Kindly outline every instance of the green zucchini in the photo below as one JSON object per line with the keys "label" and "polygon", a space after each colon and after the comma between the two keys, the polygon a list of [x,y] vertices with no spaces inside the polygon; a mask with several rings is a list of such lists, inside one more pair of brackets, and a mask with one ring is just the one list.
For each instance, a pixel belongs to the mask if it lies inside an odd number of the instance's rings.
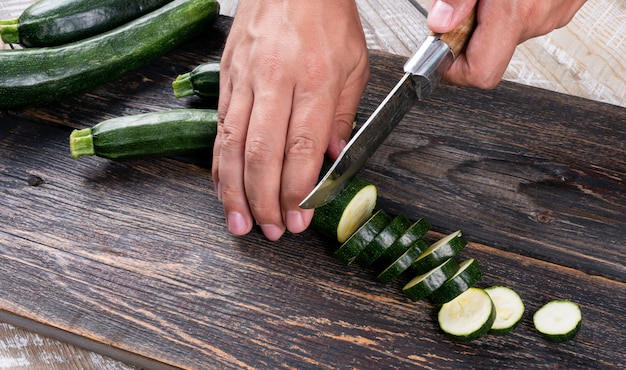
{"label": "green zucchini", "polygon": [[383,254],[386,249],[394,243],[411,224],[410,220],[405,215],[398,215],[358,254],[356,260],[360,264],[365,267],[369,267]]}
{"label": "green zucchini", "polygon": [[422,274],[427,272],[439,265],[444,261],[455,256],[459,252],[466,247],[467,242],[461,230],[458,230],[446,236],[434,243],[418,258],[413,262],[412,269],[417,274]]}
{"label": "green zucchini", "polygon": [[211,149],[217,132],[217,111],[208,109],[175,109],[120,117],[103,121],[90,128],[75,130],[70,134],[70,150],[72,157],[76,159],[84,155],[94,155],[111,159],[123,159],[154,156],[162,156],[181,155]]}
{"label": "green zucchini", "polygon": [[386,284],[391,282],[406,272],[410,267],[415,259],[419,257],[427,247],[428,245],[422,238],[416,242],[403,254],[395,261],[385,269],[377,276],[377,280],[382,283]]}
{"label": "green zucchini", "polygon": [[391,217],[389,216],[383,211],[379,209],[356,231],[335,251],[333,255],[344,263],[349,265],[355,260],[358,255],[385,227],[391,221]]}
{"label": "green zucchini", "polygon": [[444,333],[456,340],[463,341],[468,341],[480,338],[488,332],[496,318],[496,309],[489,295],[483,289],[475,288],[470,288],[449,302],[442,305],[437,316],[440,327]]}
{"label": "green zucchini", "polygon": [[414,301],[420,300],[428,296],[442,285],[446,281],[455,274],[459,267],[456,261],[452,257],[438,266],[424,274],[417,276],[407,283],[402,289],[409,298]]}
{"label": "green zucchini", "polygon": [[373,265],[378,270],[384,269],[396,260],[403,254],[415,243],[424,237],[427,232],[431,229],[431,224],[426,219],[422,217],[409,226],[401,236],[395,240],[393,244],[387,248],[379,258]]}
{"label": "green zucchini", "polygon": [[375,186],[369,182],[359,177],[354,177],[338,195],[331,201],[316,209],[311,222],[311,228],[332,239],[336,240],[340,243],[344,242],[371,217],[374,208],[377,200],[377,190]]}
{"label": "green zucchini", "polygon": [[27,7],[18,18],[0,23],[0,37],[5,43],[20,44],[25,47],[45,47],[62,45],[87,38],[110,30],[139,17],[168,3],[173,0],[40,0]]}
{"label": "green zucchini", "polygon": [[108,32],[77,42],[56,47],[7,50],[0,52],[0,109],[12,109],[52,102],[93,89],[141,67],[175,47],[197,35],[208,27],[218,17],[219,3],[214,0],[176,0],[158,9]]}
{"label": "green zucchini", "polygon": [[471,258],[460,263],[459,268],[455,274],[430,295],[432,301],[437,304],[443,304],[452,300],[476,284],[482,277],[483,273],[475,259]]}
{"label": "green zucchini", "polygon": [[202,98],[214,98],[219,96],[220,62],[213,61],[200,64],[191,71],[180,75],[172,82],[173,93],[176,98],[180,98],[193,95],[196,95]]}
{"label": "green zucchini", "polygon": [[578,305],[568,300],[554,300],[547,303],[536,311],[533,317],[533,322],[535,327],[542,335],[542,336],[550,341],[559,343],[571,340],[576,335],[580,328],[582,323],[582,314]]}
{"label": "green zucchini", "polygon": [[490,330],[490,333],[495,334],[505,334],[515,329],[521,320],[525,310],[523,302],[519,295],[515,291],[510,288],[502,286],[493,286],[485,289],[491,298],[496,308],[496,318]]}

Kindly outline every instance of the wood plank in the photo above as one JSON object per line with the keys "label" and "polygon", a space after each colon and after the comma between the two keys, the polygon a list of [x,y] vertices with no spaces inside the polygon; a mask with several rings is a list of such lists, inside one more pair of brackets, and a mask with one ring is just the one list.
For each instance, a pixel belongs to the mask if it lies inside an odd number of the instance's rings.
{"label": "wood plank", "polygon": [[[111,346],[135,352],[165,363],[186,368],[301,367],[308,365],[331,368],[348,364],[361,368],[426,365],[437,368],[450,368],[487,360],[494,366],[533,366],[540,362],[570,367],[619,367],[621,359],[616,357],[623,344],[623,333],[614,324],[625,311],[617,297],[624,296],[626,285],[475,243],[463,254],[479,259],[487,274],[481,286],[506,283],[521,292],[529,311],[519,330],[505,337],[489,336],[470,344],[452,343],[441,336],[432,320],[433,307],[426,302],[410,303],[399,293],[400,285],[382,286],[374,282],[370,270],[342,266],[329,254],[324,242],[312,233],[288,237],[277,243],[265,242],[258,232],[243,238],[229,238],[223,226],[206,171],[172,160],[136,161],[118,164],[95,159],[68,166],[63,152],[67,132],[24,122],[8,126],[11,134],[31,137],[9,152],[10,168],[2,164],[3,194],[14,212],[0,238],[5,248],[2,257],[0,287],[5,294],[0,302],[4,309]],[[567,297],[581,304],[586,324],[576,340],[562,345],[548,345],[533,331],[529,314],[549,299]],[[39,186],[28,186],[29,173],[45,179]]]}
{"label": "wood plank", "polygon": [[[258,231],[240,239],[228,235],[207,168],[171,159],[112,162],[96,158],[72,161],[67,153],[68,127],[88,125],[108,116],[199,103],[195,98],[177,102],[168,98],[170,78],[178,72],[170,66],[189,66],[220,54],[210,41],[198,40],[179,55],[172,53],[122,81],[60,104],[3,116],[0,131],[0,213],[6,225],[0,232],[0,285],[2,310],[155,362],[184,368],[301,367],[337,368],[345,365],[366,368],[422,366],[447,369],[487,362],[494,367],[547,365],[622,368],[623,331],[615,325],[626,312],[618,298],[626,294],[623,265],[624,249],[623,213],[616,215],[624,206],[624,145],[624,109],[507,83],[489,93],[444,86],[434,99],[413,110],[363,172],[381,188],[381,208],[414,216],[425,215],[436,225],[430,240],[455,227],[462,227],[473,243],[462,255],[476,257],[487,273],[480,285],[507,284],[521,292],[529,310],[519,330],[505,337],[489,336],[466,345],[448,341],[437,331],[431,303],[411,303],[399,292],[402,280],[385,287],[375,282],[372,271],[355,266],[342,266],[330,253],[332,246],[312,232],[287,236],[277,243],[266,242]],[[530,314],[548,299],[569,298],[581,304],[585,319],[583,329],[574,341],[559,345],[546,344],[533,329]],[[360,111],[361,119],[381,100],[404,58],[373,52],[373,76]],[[551,222],[527,222],[530,206],[537,206],[537,219]],[[579,242],[589,241],[590,257]],[[228,20],[221,19],[220,27],[228,28]],[[442,212],[441,204],[450,206],[448,213]],[[599,216],[605,225],[592,221]],[[562,250],[572,241],[572,250]]]}

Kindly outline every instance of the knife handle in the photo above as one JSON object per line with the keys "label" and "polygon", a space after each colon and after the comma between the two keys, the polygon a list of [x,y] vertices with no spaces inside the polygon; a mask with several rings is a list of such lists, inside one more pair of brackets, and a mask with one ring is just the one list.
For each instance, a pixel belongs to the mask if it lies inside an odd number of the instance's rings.
{"label": "knife handle", "polygon": [[448,45],[452,51],[455,59],[463,52],[477,24],[476,17],[476,7],[474,7],[466,19],[452,31],[440,35],[440,39]]}

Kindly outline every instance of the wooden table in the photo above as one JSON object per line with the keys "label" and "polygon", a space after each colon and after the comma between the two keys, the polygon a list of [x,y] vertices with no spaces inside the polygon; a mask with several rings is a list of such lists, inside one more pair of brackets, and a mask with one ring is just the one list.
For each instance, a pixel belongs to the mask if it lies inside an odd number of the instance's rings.
{"label": "wooden table", "polygon": [[[430,240],[461,227],[472,243],[463,255],[477,257],[486,274],[479,286],[506,284],[519,291],[529,309],[519,329],[504,337],[489,336],[466,345],[449,341],[437,331],[430,302],[411,303],[400,292],[403,280],[386,287],[375,282],[372,271],[355,266],[343,266],[331,256],[332,245],[311,231],[270,244],[257,231],[240,239],[227,234],[203,158],[144,160],[119,163],[93,158],[73,162],[67,154],[67,136],[71,127],[86,127],[111,116],[197,104],[194,100],[177,101],[168,95],[169,79],[208,58],[218,58],[229,20],[220,19],[218,36],[212,41],[199,40],[187,46],[182,54],[171,53],[144,69],[100,90],[51,106],[0,115],[0,214],[4,225],[0,233],[0,320],[33,330],[25,332],[9,324],[0,325],[0,368],[130,368],[125,363],[149,368],[175,366],[195,368],[287,367],[364,368],[431,366],[437,368],[522,366],[540,363],[571,368],[623,368],[625,276],[624,264],[626,147],[623,62],[601,53],[615,79],[608,78],[597,96],[586,95],[582,82],[577,94],[584,99],[508,82],[489,92],[443,86],[435,98],[412,111],[367,166],[362,175],[378,185],[381,195],[379,206],[392,214],[403,213],[413,218],[425,216],[435,225]],[[407,19],[420,12],[410,2],[359,2],[371,50],[388,43],[391,54],[372,51],[372,77],[358,116],[365,117],[387,92],[406,56],[425,32],[414,38],[415,24],[386,16],[399,8]],[[557,345],[544,342],[532,328],[531,313],[551,298],[570,298],[581,305],[585,319],[582,330],[573,342]],[[506,76],[512,81],[516,64],[515,60]],[[234,8],[226,1],[222,8],[227,15]],[[619,2],[603,2],[622,10]]]}

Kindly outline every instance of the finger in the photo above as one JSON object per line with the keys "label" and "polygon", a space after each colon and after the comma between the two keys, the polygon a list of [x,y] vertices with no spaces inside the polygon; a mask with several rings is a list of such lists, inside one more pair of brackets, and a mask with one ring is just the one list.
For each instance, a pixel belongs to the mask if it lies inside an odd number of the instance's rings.
{"label": "finger", "polygon": [[217,183],[218,192],[222,200],[228,229],[235,235],[245,235],[252,229],[253,221],[246,199],[243,174],[244,170],[244,146],[250,114],[253,102],[253,95],[250,89],[240,87],[234,89],[231,94],[229,103],[222,124],[218,127],[219,141],[216,149],[216,156],[217,166],[213,169],[214,179]]}
{"label": "finger", "polygon": [[452,65],[444,74],[443,79],[459,85],[489,89],[494,87],[498,84],[505,72],[519,42],[519,38],[521,23],[515,19],[511,3],[498,1],[483,1],[478,4],[477,17],[477,25],[464,53],[460,55]]}
{"label": "finger", "polygon": [[435,0],[430,8],[427,19],[427,25],[434,33],[445,33],[451,31],[461,23],[465,19],[466,19],[476,4],[477,0]]}
{"label": "finger", "polygon": [[222,199],[220,182],[219,179],[219,161],[221,149],[221,139],[226,113],[227,113],[232,93],[232,86],[230,78],[228,76],[228,71],[223,68],[224,62],[221,67],[222,71],[221,74],[218,107],[218,120],[216,136],[214,141],[212,161],[212,177],[215,189],[218,199]]}
{"label": "finger", "polygon": [[340,152],[351,135],[355,115],[369,76],[369,61],[365,51],[347,76],[339,75],[330,81],[328,77],[335,66],[321,64],[306,67],[313,77],[296,86],[289,132],[287,139],[285,163],[283,169],[282,192],[281,205],[288,230],[293,233],[303,232],[310,224],[314,211],[300,208],[299,204],[313,188],[318,180],[325,152],[334,160]]}
{"label": "finger", "polygon": [[315,93],[306,93],[297,89],[294,95],[294,105],[285,150],[285,160],[282,177],[282,190],[280,202],[287,229],[294,234],[304,231],[310,223],[314,210],[300,208],[299,204],[313,188],[318,180],[326,149],[328,146],[331,128],[339,95],[338,88],[333,91],[329,89]]}
{"label": "finger", "polygon": [[333,160],[337,158],[351,137],[355,124],[355,118],[358,107],[370,75],[369,63],[366,53],[356,70],[361,72],[351,77],[347,83],[340,96],[339,101],[334,118],[333,125],[330,134],[329,144],[327,150],[327,155]]}
{"label": "finger", "polygon": [[244,177],[247,200],[252,215],[261,228],[266,237],[271,240],[278,240],[286,229],[283,219],[280,203],[281,182],[286,138],[291,111],[293,88],[289,88],[290,84],[278,83],[279,88],[274,89],[262,88],[255,90],[254,105],[251,115],[245,150],[245,170]]}

